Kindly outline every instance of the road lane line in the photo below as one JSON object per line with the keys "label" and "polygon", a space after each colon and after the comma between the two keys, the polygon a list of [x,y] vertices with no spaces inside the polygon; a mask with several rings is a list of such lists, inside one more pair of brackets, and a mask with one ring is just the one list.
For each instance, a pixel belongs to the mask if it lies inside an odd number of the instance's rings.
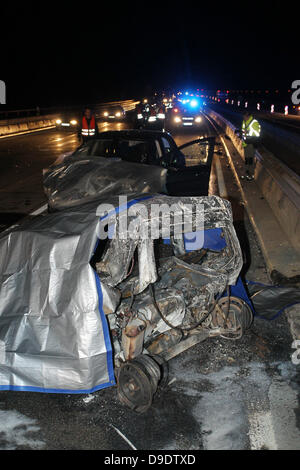
{"label": "road lane line", "polygon": [[228,196],[223,173],[221,165],[219,158],[217,158],[216,157],[215,162],[217,177],[218,184],[220,196],[221,197],[227,200]]}
{"label": "road lane line", "polygon": [[133,450],[137,450],[137,449],[123,433],[113,425],[110,425],[127,443]]}
{"label": "road lane line", "polygon": [[[225,182],[224,176],[219,158],[218,159],[215,155],[214,159],[216,170],[219,193],[220,197],[225,198],[223,199],[228,199],[228,194]],[[224,146],[227,155],[229,154],[228,150],[222,138],[219,134],[216,128],[209,118],[202,111],[202,116],[203,116],[206,122],[210,123],[210,124],[214,129],[217,135],[221,140]]]}

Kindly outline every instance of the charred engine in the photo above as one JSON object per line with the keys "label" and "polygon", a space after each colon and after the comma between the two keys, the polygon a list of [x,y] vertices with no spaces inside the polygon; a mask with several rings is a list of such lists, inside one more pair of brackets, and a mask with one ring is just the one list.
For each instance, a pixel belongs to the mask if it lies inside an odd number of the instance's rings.
{"label": "charred engine", "polygon": [[[108,232],[113,233],[100,260],[95,265],[102,282],[103,305],[111,331],[120,397],[123,402],[140,412],[147,409],[162,377],[161,368],[168,360],[197,343],[209,337],[217,335],[235,339],[240,337],[252,321],[252,311],[243,300],[230,296],[229,286],[235,284],[242,266],[241,249],[233,226],[230,202],[216,196],[184,198],[157,196],[133,206],[134,210],[104,218],[103,222],[109,227]],[[156,209],[171,206],[171,217],[166,221],[166,214]],[[124,216],[127,224],[124,232]]]}

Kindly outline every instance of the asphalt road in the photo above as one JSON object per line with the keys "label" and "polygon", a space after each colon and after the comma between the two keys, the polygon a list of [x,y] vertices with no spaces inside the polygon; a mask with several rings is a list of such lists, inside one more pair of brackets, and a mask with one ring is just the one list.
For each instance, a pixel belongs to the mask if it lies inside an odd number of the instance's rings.
{"label": "asphalt road", "polygon": [[[87,450],[104,450],[107,455],[116,450],[132,453],[132,446],[139,450],[191,451],[221,449],[295,449],[300,450],[300,411],[299,407],[300,387],[299,367],[291,362],[292,340],[286,317],[282,315],[270,322],[256,318],[251,327],[239,341],[231,341],[221,338],[208,339],[171,360],[168,385],[156,394],[152,407],[143,415],[136,414],[119,403],[115,387],[87,395],[69,395],[20,392],[0,392],[0,449]],[[41,187],[41,170],[63,154],[73,151],[77,145],[76,136],[54,131],[47,131],[30,135],[0,140],[1,189],[0,202],[3,228],[7,226],[10,216],[18,220],[46,202]],[[215,158],[220,160],[229,199],[232,204],[235,224],[244,255],[243,276],[250,280],[269,282],[263,258],[243,205],[239,191],[226,159],[224,149],[218,144]],[[173,134],[178,144],[215,132],[204,118],[202,127],[195,133],[189,131]],[[211,192],[217,194],[219,190],[214,161],[211,183]]]}

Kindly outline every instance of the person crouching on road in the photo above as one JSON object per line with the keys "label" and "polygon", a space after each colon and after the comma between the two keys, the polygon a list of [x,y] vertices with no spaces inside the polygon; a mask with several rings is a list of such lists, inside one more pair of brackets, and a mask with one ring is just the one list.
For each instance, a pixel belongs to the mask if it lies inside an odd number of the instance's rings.
{"label": "person crouching on road", "polygon": [[97,125],[95,116],[90,108],[85,108],[82,119],[81,126],[78,133],[78,138],[84,143],[92,139],[95,139],[98,135],[98,127]]}
{"label": "person crouching on road", "polygon": [[259,140],[261,132],[261,127],[259,123],[253,116],[249,111],[245,111],[243,115],[242,130],[242,145],[244,150],[245,170],[245,175],[241,178],[245,178],[250,181],[254,179],[254,164],[255,148]]}

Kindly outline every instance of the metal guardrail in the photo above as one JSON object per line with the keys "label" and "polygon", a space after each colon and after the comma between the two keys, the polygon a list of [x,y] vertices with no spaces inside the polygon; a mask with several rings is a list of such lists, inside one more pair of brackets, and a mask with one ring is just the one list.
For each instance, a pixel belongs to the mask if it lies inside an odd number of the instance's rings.
{"label": "metal guardrail", "polygon": [[[263,147],[255,152],[256,159],[255,180],[273,212],[294,248],[300,253],[300,177],[289,168],[281,161]],[[243,159],[242,140],[235,134],[236,128],[234,125],[219,114],[212,110],[208,109],[207,113],[225,132],[230,138],[236,149]]]}
{"label": "metal guardrail", "polygon": [[[40,107],[21,109],[17,109],[11,110],[7,109],[3,110],[0,107],[0,120],[4,120],[20,118],[33,117],[42,117],[46,115],[60,114],[66,112],[78,111],[82,110],[84,106],[76,105],[77,106],[44,107]],[[138,101],[132,99],[130,100],[123,100],[92,104],[86,105],[94,108],[101,107],[107,105],[118,104],[124,107],[125,111],[133,110],[136,103],[137,105]]]}
{"label": "metal guardrail", "polygon": [[45,115],[49,115],[58,114],[58,113],[71,111],[80,108],[78,107],[53,107],[41,108],[38,107],[34,108],[21,109],[11,110],[0,110],[0,120],[6,120],[22,118],[37,117],[44,117]]}

